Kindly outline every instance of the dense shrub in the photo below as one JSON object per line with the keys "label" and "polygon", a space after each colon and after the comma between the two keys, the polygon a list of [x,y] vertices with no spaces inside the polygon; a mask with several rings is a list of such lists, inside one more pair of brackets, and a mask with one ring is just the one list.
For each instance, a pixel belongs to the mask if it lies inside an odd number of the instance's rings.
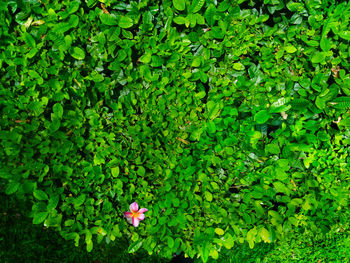
{"label": "dense shrub", "polygon": [[146,251],[140,250],[133,254],[128,253],[128,240],[124,238],[117,239],[116,242],[110,243],[102,242],[94,246],[93,253],[86,251],[86,247],[82,242],[76,247],[63,239],[55,229],[46,227],[42,225],[34,225],[31,223],[32,219],[25,215],[28,210],[29,202],[19,202],[14,198],[8,198],[3,192],[0,196],[0,229],[1,233],[0,240],[0,255],[1,263],[9,263],[20,262],[29,263],[33,262],[38,263],[45,263],[49,262],[54,263],[70,263],[74,262],[85,263],[119,263],[123,262],[136,263],[165,263],[164,260],[155,255],[149,256]]}
{"label": "dense shrub", "polygon": [[[169,258],[176,252],[184,251],[190,257],[200,256],[205,263],[209,257],[218,258],[221,249],[231,249],[237,243],[248,242],[252,249],[255,243],[282,240],[298,227],[310,231],[320,230],[326,233],[331,225],[348,221],[350,118],[349,32],[350,3],[334,1],[232,1],[200,0],[80,1],[9,1],[0,3],[0,108],[1,178],[6,183],[5,192],[32,202],[33,223],[57,229],[64,238],[78,243],[85,242],[88,251],[92,251],[94,240],[110,242],[122,237],[130,239],[129,251],[134,252],[141,247],[148,251]],[[137,229],[128,223],[123,214],[134,200],[149,210]]]}

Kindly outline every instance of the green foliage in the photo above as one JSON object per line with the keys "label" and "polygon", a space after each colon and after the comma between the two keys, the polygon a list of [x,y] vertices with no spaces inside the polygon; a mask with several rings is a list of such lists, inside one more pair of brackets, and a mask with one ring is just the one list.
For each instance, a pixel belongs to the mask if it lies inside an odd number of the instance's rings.
{"label": "green foliage", "polygon": [[[67,240],[90,251],[98,244],[126,238],[130,253],[143,249],[166,258],[181,252],[206,262],[220,257],[221,250],[234,248],[238,243],[247,244],[252,249],[262,242],[273,243],[285,239],[298,227],[312,232],[318,230],[325,234],[332,225],[349,221],[349,100],[350,94],[349,55],[349,32],[350,4],[345,1],[226,1],[168,0],[160,2],[151,0],[129,1],[104,0],[44,1],[8,1],[0,4],[0,158],[1,162],[0,177],[6,194],[31,202],[33,223],[55,229]],[[134,200],[149,210],[137,229],[127,223],[123,214]]]}
{"label": "green foliage", "polygon": [[86,247],[81,244],[78,247],[72,246],[70,242],[66,242],[55,230],[41,225],[32,225],[31,220],[25,216],[29,203],[21,202],[1,193],[0,198],[0,229],[1,233],[0,242],[0,254],[1,262],[5,263],[20,262],[55,262],[59,263],[80,262],[84,263],[93,262],[108,262],[112,263],[129,262],[155,263],[162,262],[166,262],[155,255],[149,256],[145,250],[139,250],[138,253],[128,253],[128,241],[119,237],[114,243],[106,243],[96,244],[93,251],[90,253],[86,251]]}
{"label": "green foliage", "polygon": [[267,263],[280,262],[346,262],[350,255],[349,224],[342,226],[334,226],[327,234],[306,232],[302,233],[295,231],[292,236],[288,237],[277,244],[266,244],[262,243],[253,249],[250,249],[247,245],[243,244],[238,245],[231,251],[224,251],[222,261],[231,263],[240,262],[265,262]]}

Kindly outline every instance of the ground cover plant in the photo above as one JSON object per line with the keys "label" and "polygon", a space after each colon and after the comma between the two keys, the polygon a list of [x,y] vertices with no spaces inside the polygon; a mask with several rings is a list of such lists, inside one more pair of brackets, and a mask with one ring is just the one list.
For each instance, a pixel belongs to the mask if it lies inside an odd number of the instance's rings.
{"label": "ground cover plant", "polygon": [[[199,258],[197,261],[185,261],[181,256],[177,256],[170,261],[155,255],[149,256],[142,248],[135,253],[128,254],[128,240],[124,239],[119,239],[115,242],[108,244],[102,242],[94,247],[93,252],[87,252],[83,243],[76,247],[72,246],[70,242],[66,242],[54,229],[48,228],[41,225],[32,225],[31,218],[27,217],[25,213],[30,209],[30,202],[25,203],[19,202],[14,198],[8,198],[4,193],[0,197],[0,232],[2,233],[0,239],[0,256],[1,262],[7,263],[16,262],[60,262],[58,263],[69,262],[118,263],[123,262],[168,262],[172,263],[201,262]],[[258,243],[252,250],[247,243],[237,244],[230,250],[225,250],[220,256],[220,262],[234,263],[239,262],[339,262],[345,262],[350,256],[350,241],[347,224],[342,226],[333,226],[331,230],[326,234],[309,232],[299,233],[296,231],[285,240],[281,242],[271,243]],[[207,262],[215,262],[213,259]]]}
{"label": "ground cover plant", "polygon": [[[115,1],[111,0],[65,1],[47,0],[15,1],[0,2],[0,157],[1,161],[0,176],[4,192],[32,204],[30,215],[33,223],[57,230],[63,238],[78,246],[83,244],[89,252],[100,242],[110,243],[123,238],[129,241],[129,253],[144,249],[150,254],[170,259],[175,252],[204,261],[217,259],[239,244],[246,244],[252,249],[261,242],[272,243],[285,240],[296,231],[327,233],[335,225],[345,225],[349,220],[349,168],[350,118],[349,31],[350,2],[329,0],[291,1],[267,0],[262,1],[170,0]],[[129,206],[136,201],[141,210]]]}

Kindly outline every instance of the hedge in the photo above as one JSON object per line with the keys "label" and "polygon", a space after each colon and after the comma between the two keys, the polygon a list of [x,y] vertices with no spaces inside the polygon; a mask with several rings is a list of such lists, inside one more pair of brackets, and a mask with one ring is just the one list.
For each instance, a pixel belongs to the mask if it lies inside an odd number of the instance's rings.
{"label": "hedge", "polygon": [[[109,242],[123,238],[129,239],[131,254],[141,248],[166,258],[183,251],[189,257],[201,257],[203,262],[218,258],[222,250],[233,248],[238,243],[248,242],[250,249],[258,242],[270,243],[285,239],[296,228],[327,233],[332,225],[349,221],[349,170],[350,119],[349,30],[350,4],[345,1],[324,0],[290,1],[270,0],[258,1],[176,0],[102,1],[11,0],[0,3],[0,161],[0,178],[6,185],[5,192],[32,203],[33,223],[56,229],[64,238],[78,245],[84,243],[90,252],[95,242]],[[131,225],[124,216],[133,202],[148,210],[137,228]]]}

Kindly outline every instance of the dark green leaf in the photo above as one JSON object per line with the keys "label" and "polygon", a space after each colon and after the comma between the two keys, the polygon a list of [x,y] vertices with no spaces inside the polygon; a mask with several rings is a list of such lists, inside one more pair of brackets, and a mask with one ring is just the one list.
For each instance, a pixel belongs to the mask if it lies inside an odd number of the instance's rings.
{"label": "dark green leaf", "polygon": [[39,224],[43,222],[47,217],[48,216],[48,212],[40,212],[35,214],[34,215],[33,220],[33,224]]}
{"label": "dark green leaf", "polygon": [[57,207],[59,200],[59,195],[54,195],[50,197],[47,208],[48,211],[55,209]]}
{"label": "dark green leaf", "polygon": [[74,203],[75,206],[80,206],[80,205],[84,204],[86,197],[86,195],[85,194],[81,194],[78,198],[74,199],[73,203]]}
{"label": "dark green leaf", "polygon": [[18,182],[12,182],[8,184],[5,190],[5,193],[9,195],[15,193],[18,189],[20,185],[20,183]]}
{"label": "dark green leaf", "polygon": [[36,189],[37,190],[34,190],[33,194],[35,198],[41,201],[46,200],[48,200],[48,196],[44,191]]}
{"label": "dark green leaf", "polygon": [[337,98],[336,98],[330,102],[329,101],[329,105],[333,107],[334,108],[339,109],[343,109],[350,108],[350,97],[339,97]]}
{"label": "dark green leaf", "polygon": [[63,108],[61,104],[57,103],[55,105],[54,103],[53,110],[54,114],[59,118],[61,119],[63,115]]}
{"label": "dark green leaf", "polygon": [[36,43],[34,39],[29,33],[25,32],[24,35],[24,40],[27,45],[32,48],[35,48],[36,47]]}

